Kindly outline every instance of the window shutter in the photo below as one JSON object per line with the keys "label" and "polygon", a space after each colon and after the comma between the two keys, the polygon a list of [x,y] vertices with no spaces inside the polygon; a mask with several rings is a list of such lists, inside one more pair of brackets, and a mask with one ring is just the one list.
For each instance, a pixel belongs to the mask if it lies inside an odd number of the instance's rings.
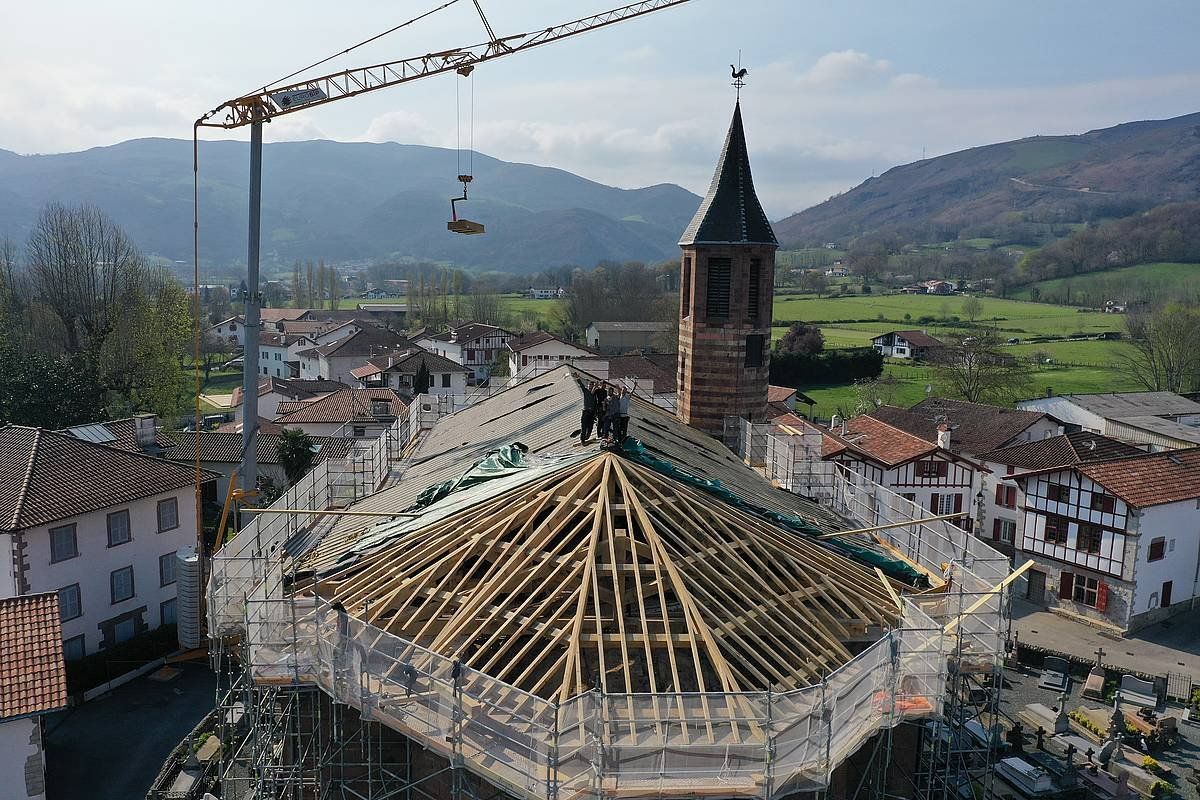
{"label": "window shutter", "polygon": [[934,493],[931,495],[930,506],[930,511],[935,515],[937,515],[939,506],[940,495],[938,493]]}
{"label": "window shutter", "polygon": [[1072,600],[1073,595],[1073,586],[1074,574],[1065,571],[1060,574],[1059,592],[1060,599]]}
{"label": "window shutter", "polygon": [[1007,487],[1006,492],[1006,507],[1015,508],[1016,502],[1016,487]]}
{"label": "window shutter", "polygon": [[957,513],[963,511],[963,495],[960,493],[956,493],[954,496],[954,512]]}
{"label": "window shutter", "polygon": [[1106,610],[1109,592],[1109,585],[1101,581],[1098,586],[1096,605],[1096,609],[1102,612]]}
{"label": "window shutter", "polygon": [[999,484],[996,487],[995,500],[996,504],[1000,505],[1004,505],[1005,487]]}
{"label": "window shutter", "polygon": [[993,541],[1000,541],[1000,531],[1001,519],[995,519],[993,523]]}

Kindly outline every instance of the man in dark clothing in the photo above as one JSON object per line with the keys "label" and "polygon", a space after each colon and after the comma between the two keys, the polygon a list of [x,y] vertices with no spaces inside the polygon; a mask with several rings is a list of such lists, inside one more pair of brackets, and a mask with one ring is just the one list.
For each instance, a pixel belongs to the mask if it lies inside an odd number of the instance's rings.
{"label": "man in dark clothing", "polygon": [[601,437],[607,439],[616,436],[619,423],[620,401],[616,387],[609,387],[604,410],[601,420]]}
{"label": "man in dark clothing", "polygon": [[593,384],[594,412],[598,436],[602,438],[605,434],[605,429],[604,424],[608,393],[605,386],[602,382],[597,382]]}
{"label": "man in dark clothing", "polygon": [[584,402],[581,419],[581,444],[585,444],[590,438],[593,426],[596,420],[596,400],[595,393],[596,383],[593,381],[584,391]]}

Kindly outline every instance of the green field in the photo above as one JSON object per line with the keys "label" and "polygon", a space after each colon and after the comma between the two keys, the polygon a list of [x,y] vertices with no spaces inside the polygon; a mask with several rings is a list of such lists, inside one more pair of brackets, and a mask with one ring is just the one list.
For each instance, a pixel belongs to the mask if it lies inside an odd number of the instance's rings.
{"label": "green field", "polygon": [[[530,299],[518,293],[500,295],[502,311],[509,317],[509,324],[519,328],[535,328],[538,322],[551,323],[555,310],[562,305],[560,300],[538,300]],[[387,304],[407,304],[407,298],[395,298],[376,300],[366,300],[359,298],[344,298],[339,301],[339,309],[355,309],[359,303]],[[460,306],[466,309],[468,300],[464,297]],[[453,310],[455,301],[452,296],[448,302]]]}
{"label": "green field", "polygon": [[1042,281],[1022,290],[1017,296],[1028,300],[1034,291],[1042,297],[1066,300],[1069,291],[1073,300],[1099,307],[1107,299],[1121,300],[1133,290],[1138,297],[1179,295],[1182,291],[1195,294],[1200,276],[1200,263],[1159,262]]}

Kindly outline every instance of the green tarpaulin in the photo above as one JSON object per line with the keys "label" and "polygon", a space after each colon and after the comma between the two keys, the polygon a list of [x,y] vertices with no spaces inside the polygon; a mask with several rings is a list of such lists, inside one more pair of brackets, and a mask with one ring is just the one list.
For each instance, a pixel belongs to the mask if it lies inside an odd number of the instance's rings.
{"label": "green tarpaulin", "polygon": [[518,443],[514,443],[489,452],[458,477],[433,485],[421,492],[413,504],[404,509],[402,513],[412,513],[421,511],[455,491],[519,472],[529,468],[529,464],[526,457],[527,447]]}

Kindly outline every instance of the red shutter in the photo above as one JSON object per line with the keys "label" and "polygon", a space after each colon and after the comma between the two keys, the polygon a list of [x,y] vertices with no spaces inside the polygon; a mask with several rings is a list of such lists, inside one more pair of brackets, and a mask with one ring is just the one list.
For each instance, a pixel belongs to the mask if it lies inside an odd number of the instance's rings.
{"label": "red shutter", "polygon": [[960,493],[956,493],[954,496],[954,512],[957,513],[962,511],[963,507],[963,495]]}
{"label": "red shutter", "polygon": [[1060,599],[1072,600],[1073,596],[1073,581],[1074,577],[1072,573],[1063,571],[1060,575],[1059,594]]}
{"label": "red shutter", "polygon": [[934,493],[931,495],[930,506],[930,511],[936,515],[938,511],[940,495],[938,493]]}
{"label": "red shutter", "polygon": [[1012,465],[1007,465],[1006,468],[1006,475],[1010,475],[1014,474],[1016,468]]}
{"label": "red shutter", "polygon": [[1010,508],[1015,508],[1016,502],[1016,487],[1008,487],[1006,491],[1006,501],[1005,505]]}
{"label": "red shutter", "polygon": [[1097,610],[1102,612],[1106,610],[1109,592],[1109,585],[1101,581],[1098,585],[1096,608]]}
{"label": "red shutter", "polygon": [[1006,489],[1003,485],[998,484],[996,487],[995,500],[996,504],[1004,506],[1004,501]]}
{"label": "red shutter", "polygon": [[994,541],[1000,541],[1000,531],[1001,519],[995,519],[993,523],[993,530],[992,532]]}

